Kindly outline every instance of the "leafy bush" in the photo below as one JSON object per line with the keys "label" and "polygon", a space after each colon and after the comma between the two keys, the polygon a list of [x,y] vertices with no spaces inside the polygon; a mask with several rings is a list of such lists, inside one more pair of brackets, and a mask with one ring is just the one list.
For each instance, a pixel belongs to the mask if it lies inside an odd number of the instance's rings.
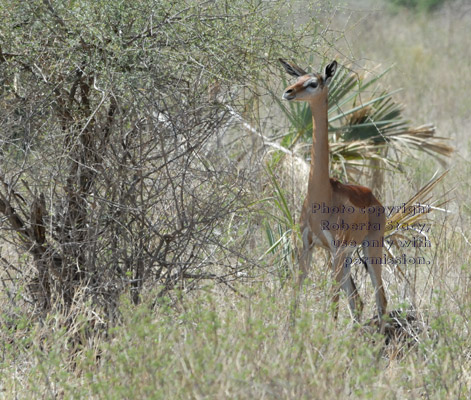
{"label": "leafy bush", "polygon": [[448,0],[388,0],[392,5],[398,7],[403,7],[414,10],[422,12],[429,12],[434,10],[442,6]]}

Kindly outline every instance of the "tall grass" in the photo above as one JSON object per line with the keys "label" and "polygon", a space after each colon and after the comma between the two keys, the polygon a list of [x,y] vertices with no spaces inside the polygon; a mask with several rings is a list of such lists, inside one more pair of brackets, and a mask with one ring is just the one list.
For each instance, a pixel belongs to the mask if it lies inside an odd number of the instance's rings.
{"label": "tall grass", "polygon": [[41,340],[45,351],[32,351],[20,370],[18,362],[12,363],[13,351],[5,352],[2,365],[4,396],[10,398],[170,399],[210,398],[225,399],[308,399],[353,398],[417,399],[468,398],[470,394],[468,337],[463,316],[458,313],[443,312],[444,295],[436,296],[431,305],[435,309],[428,331],[420,333],[419,344],[383,345],[385,339],[352,326],[348,317],[335,324],[331,318],[325,288],[315,287],[307,293],[299,309],[295,325],[289,323],[287,305],[291,295],[290,290],[274,290],[260,282],[247,291],[248,299],[232,297],[213,288],[155,309],[147,301],[137,307],[126,302],[121,305],[123,324],[110,331],[110,337],[94,345],[84,343],[71,363],[65,330],[49,330],[46,336],[39,337],[39,332],[30,333],[34,340]]}

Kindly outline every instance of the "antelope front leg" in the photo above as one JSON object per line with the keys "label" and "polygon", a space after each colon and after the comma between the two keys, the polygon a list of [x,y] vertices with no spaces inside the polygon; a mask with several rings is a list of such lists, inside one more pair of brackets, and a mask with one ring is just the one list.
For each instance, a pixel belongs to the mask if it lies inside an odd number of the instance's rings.
{"label": "antelope front leg", "polygon": [[338,316],[340,291],[342,276],[343,276],[342,265],[339,265],[338,260],[333,256],[331,262],[332,273],[334,281],[332,288],[332,292],[333,314],[334,319],[337,320]]}
{"label": "antelope front leg", "polygon": [[309,228],[305,228],[302,235],[303,247],[301,254],[299,258],[299,265],[300,269],[298,272],[298,280],[297,284],[300,289],[305,280],[312,261],[312,244],[309,237]]}
{"label": "antelope front leg", "polygon": [[380,332],[384,334],[385,324],[385,318],[387,315],[387,302],[381,276],[382,268],[382,251],[381,247],[370,247],[365,249],[367,268],[373,284],[375,291],[375,297],[377,308],[378,315],[380,323]]}
{"label": "antelope front leg", "polygon": [[350,253],[343,252],[339,252],[333,257],[332,266],[335,282],[333,299],[334,305],[334,318],[336,319],[338,315],[339,292],[341,287],[346,292],[349,305],[353,318],[357,322],[359,322],[361,317],[363,306],[361,299],[351,276],[351,262]]}
{"label": "antelope front leg", "polygon": [[300,289],[301,288],[307,276],[308,270],[310,266],[312,258],[312,251],[303,247],[302,253],[299,262],[300,269],[298,272],[298,280],[297,285]]}

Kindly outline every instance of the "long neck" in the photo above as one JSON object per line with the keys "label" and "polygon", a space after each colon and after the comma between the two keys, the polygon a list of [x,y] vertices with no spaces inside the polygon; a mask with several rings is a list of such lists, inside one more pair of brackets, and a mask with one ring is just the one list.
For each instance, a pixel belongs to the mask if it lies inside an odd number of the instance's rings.
{"label": "long neck", "polygon": [[327,113],[328,105],[327,96],[321,96],[314,101],[310,102],[310,106],[312,114],[313,136],[313,145],[311,151],[311,162],[308,189],[308,195],[320,201],[330,200],[331,194],[331,187],[329,179],[329,155],[328,132],[328,120]]}

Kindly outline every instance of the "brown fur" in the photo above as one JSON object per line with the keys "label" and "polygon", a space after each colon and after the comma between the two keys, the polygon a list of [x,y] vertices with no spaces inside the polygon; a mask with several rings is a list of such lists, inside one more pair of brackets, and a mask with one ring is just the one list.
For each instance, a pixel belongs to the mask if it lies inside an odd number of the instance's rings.
{"label": "brown fur", "polygon": [[342,196],[347,197],[352,204],[356,207],[363,208],[369,207],[375,205],[380,205],[379,201],[375,197],[370,189],[366,187],[357,185],[344,184],[340,182],[334,178],[329,178],[334,192],[336,192]]}

